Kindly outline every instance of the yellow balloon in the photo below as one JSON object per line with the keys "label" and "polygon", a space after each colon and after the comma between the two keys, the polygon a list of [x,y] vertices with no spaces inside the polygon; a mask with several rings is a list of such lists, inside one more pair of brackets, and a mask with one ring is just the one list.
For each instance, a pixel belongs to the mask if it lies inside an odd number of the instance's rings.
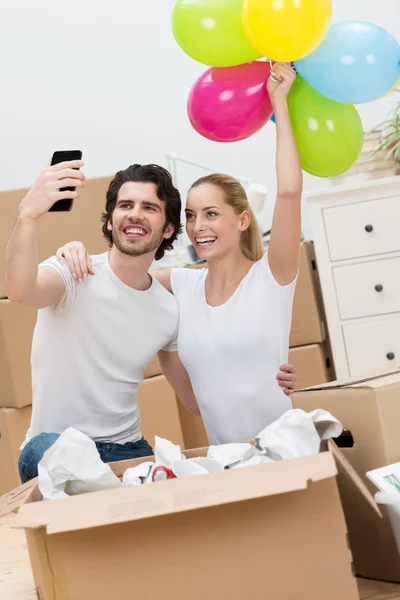
{"label": "yellow balloon", "polygon": [[246,34],[254,47],[264,56],[276,61],[289,62],[297,60],[311,53],[323,40],[327,33],[330,24],[332,13],[331,0],[244,0],[243,17]]}

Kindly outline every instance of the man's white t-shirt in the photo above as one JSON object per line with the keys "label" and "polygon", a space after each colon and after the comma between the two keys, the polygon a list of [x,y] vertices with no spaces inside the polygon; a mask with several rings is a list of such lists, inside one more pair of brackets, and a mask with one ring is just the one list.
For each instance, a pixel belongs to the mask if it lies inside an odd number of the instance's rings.
{"label": "man's white t-shirt", "polygon": [[140,424],[140,413],[136,398],[139,384],[143,379],[144,370],[159,350],[175,351],[178,325],[178,308],[176,300],[154,277],[148,291],[138,291],[124,284],[111,270],[107,253],[92,257],[94,275],[77,284],[67,266],[62,266],[54,256],[39,266],[53,268],[62,276],[66,291],[57,305],[39,310],[33,340],[31,357],[33,397],[32,422],[25,442],[42,432],[61,433],[69,426],[73,426],[94,440],[124,443],[141,439]]}
{"label": "man's white t-shirt", "polygon": [[172,289],[179,305],[179,316],[178,353],[190,377],[211,445],[253,439],[264,427],[275,420],[292,407],[290,400],[279,386],[276,378],[280,365],[287,362],[292,309],[296,280],[286,286],[278,285],[271,272],[266,254],[264,257],[253,265],[231,298],[222,306],[212,307],[207,304],[205,292],[206,269],[172,269],[171,276]]}

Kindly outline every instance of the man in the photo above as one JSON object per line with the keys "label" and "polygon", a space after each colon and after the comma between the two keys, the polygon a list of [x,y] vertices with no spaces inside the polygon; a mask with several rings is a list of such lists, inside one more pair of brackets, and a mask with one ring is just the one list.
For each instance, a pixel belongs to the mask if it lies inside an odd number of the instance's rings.
{"label": "man", "polygon": [[199,412],[189,379],[179,360],[176,350],[178,310],[175,298],[147,273],[154,259],[161,259],[166,249],[170,249],[180,230],[181,199],[168,171],[156,165],[134,165],[116,174],[108,189],[102,231],[111,242],[111,250],[92,259],[92,268],[97,277],[86,277],[80,286],[68,268],[53,257],[38,265],[35,234],[36,222],[57,201],[64,198],[78,198],[78,192],[60,191],[67,187],[83,188],[85,179],[81,169],[83,161],[70,161],[45,168],[33,187],[21,202],[16,225],[7,248],[6,259],[6,283],[9,300],[39,308],[33,340],[31,361],[32,365],[33,409],[31,422],[19,461],[20,478],[24,483],[37,475],[37,466],[44,453],[68,426],[74,426],[94,440],[102,460],[107,462],[151,455],[153,450],[140,433],[140,416],[136,396],[145,369],[157,351],[164,373],[187,408],[195,413]]}

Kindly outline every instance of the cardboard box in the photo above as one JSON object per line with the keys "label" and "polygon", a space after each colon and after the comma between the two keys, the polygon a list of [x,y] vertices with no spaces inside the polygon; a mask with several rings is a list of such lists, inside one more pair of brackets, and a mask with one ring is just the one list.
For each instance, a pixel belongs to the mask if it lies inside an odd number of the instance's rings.
{"label": "cardboard box", "polygon": [[[333,455],[328,452],[315,456],[151,484],[138,487],[126,487],[54,501],[43,502],[34,481],[0,500],[4,513],[24,501],[17,516],[16,526],[25,528],[38,597],[47,600],[109,599],[115,597],[153,599],[167,597],[176,600],[198,600],[211,599],[249,600],[263,594],[281,600],[308,600],[321,597],[321,589],[325,600],[355,600],[359,598],[346,536],[346,528],[335,477],[337,471]],[[120,477],[126,468],[143,461],[125,461],[111,466]],[[186,453],[187,457],[207,454],[205,449]]]}
{"label": "cardboard box", "polygon": [[[400,461],[400,438],[399,434],[400,414],[400,371],[394,373],[372,376],[363,380],[348,380],[323,385],[313,389],[295,392],[292,396],[293,406],[309,412],[320,407],[330,412],[341,421],[348,432],[347,441],[354,446],[342,450],[348,459],[374,495],[378,490],[365,476],[367,471]],[[345,478],[339,477],[339,483],[354,559],[356,574],[368,578],[400,582],[400,559],[387,513],[382,509],[385,518],[378,523],[371,517],[371,513],[349,485]]]}
{"label": "cardboard box", "polygon": [[327,350],[326,345],[320,344],[315,344],[289,349],[289,363],[293,364],[296,369],[297,381],[297,389],[309,387],[324,383],[333,380],[332,373],[331,360]]}
{"label": "cardboard box", "polygon": [[36,323],[37,311],[34,309],[14,304],[6,300],[0,300],[0,407],[8,407],[19,408],[30,405],[32,401],[31,368],[30,359],[33,331]]}
{"label": "cardboard box", "polygon": [[19,449],[25,438],[30,423],[31,413],[31,406],[17,409],[4,408],[0,409],[0,495],[4,494],[20,485],[20,480],[18,470],[18,461],[20,453]]}
{"label": "cardboard box", "polygon": [[144,374],[144,378],[149,378],[162,374],[163,372],[160,365],[158,358],[158,356],[156,355],[146,369]]}
{"label": "cardboard box", "polygon": [[[111,177],[87,179],[85,189],[80,192],[80,196],[74,203],[73,209],[69,212],[60,213],[52,212],[45,215],[37,221],[37,239],[39,262],[53,255],[60,246],[69,241],[78,240],[84,243],[91,254],[97,254],[105,251],[108,247],[101,230],[101,214],[105,207],[106,193]],[[25,189],[0,192],[0,211],[1,215],[0,224],[0,297],[7,297],[4,281],[5,267],[5,249],[14,226],[20,202],[29,190]]]}
{"label": "cardboard box", "polygon": [[290,347],[295,347],[324,342],[326,338],[326,332],[324,311],[322,297],[313,242],[308,241],[301,244],[300,263],[300,267],[293,304],[292,323],[290,335]]}
{"label": "cardboard box", "polygon": [[209,443],[202,417],[195,415],[188,410],[178,398],[178,408],[184,444],[183,447],[185,449],[206,447]]}
{"label": "cardboard box", "polygon": [[165,438],[184,448],[184,443],[178,408],[178,401],[172,388],[169,384],[164,376],[160,375],[149,379],[145,379],[139,386],[138,398],[137,398],[141,413],[141,431],[144,438],[154,447],[155,435]]}

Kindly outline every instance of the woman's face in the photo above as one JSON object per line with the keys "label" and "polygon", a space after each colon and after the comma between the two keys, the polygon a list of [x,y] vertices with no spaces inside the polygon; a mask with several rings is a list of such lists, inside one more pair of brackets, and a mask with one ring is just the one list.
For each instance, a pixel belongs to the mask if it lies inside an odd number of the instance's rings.
{"label": "woman's face", "polygon": [[199,258],[207,260],[221,256],[237,250],[240,245],[240,234],[249,226],[250,216],[247,210],[238,215],[232,207],[225,202],[223,190],[215,185],[207,183],[191,189],[188,196],[185,212],[186,216],[186,230],[192,244]]}

